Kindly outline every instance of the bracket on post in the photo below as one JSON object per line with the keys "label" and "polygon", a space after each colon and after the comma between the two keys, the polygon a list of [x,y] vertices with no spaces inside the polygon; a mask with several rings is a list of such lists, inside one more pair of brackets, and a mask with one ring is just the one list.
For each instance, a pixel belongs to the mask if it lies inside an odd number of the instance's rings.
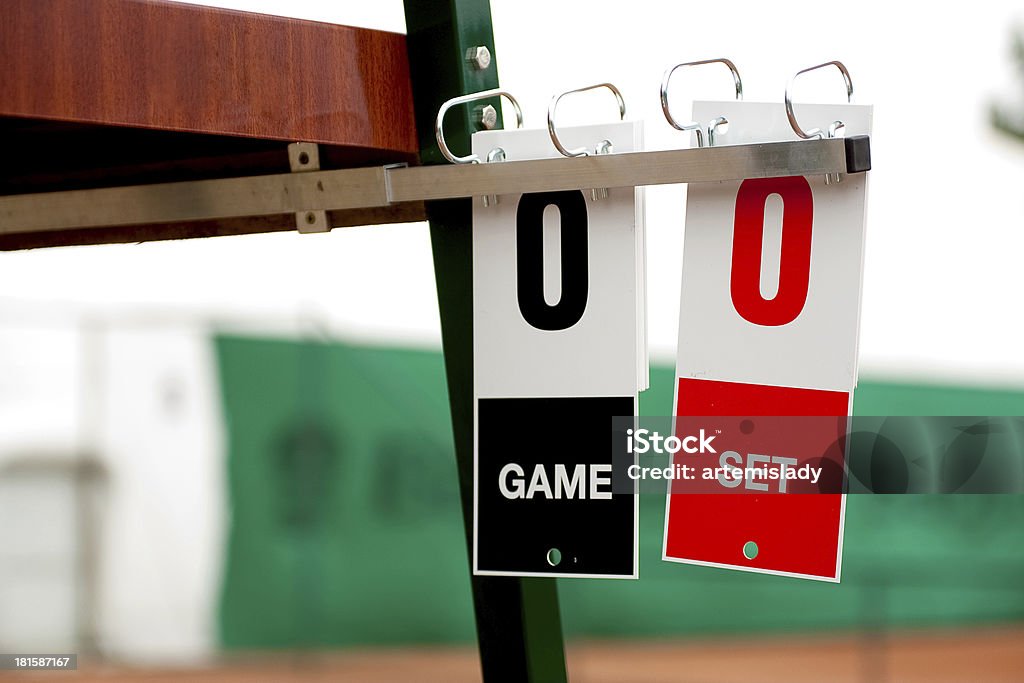
{"label": "bracket on post", "polygon": [[[296,142],[288,145],[288,152],[290,168],[293,173],[300,173],[320,170],[319,147],[316,143]],[[322,210],[297,211],[295,215],[296,228],[299,233],[318,233],[329,232],[331,228],[327,219],[327,212]]]}

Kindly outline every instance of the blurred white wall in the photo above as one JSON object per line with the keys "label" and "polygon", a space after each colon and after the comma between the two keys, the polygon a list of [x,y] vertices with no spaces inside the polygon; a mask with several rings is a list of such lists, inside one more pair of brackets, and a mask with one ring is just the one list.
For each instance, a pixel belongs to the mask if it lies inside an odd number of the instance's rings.
{"label": "blurred white wall", "polygon": [[99,582],[99,644],[109,656],[182,660],[213,654],[217,643],[217,611],[226,536],[227,479],[220,389],[212,340],[204,326],[182,323],[134,327],[121,324],[102,334],[100,357],[103,386],[100,395],[105,404],[99,419],[98,452],[111,473]]}
{"label": "blurred white wall", "polygon": [[71,472],[44,466],[39,452],[22,456],[33,459],[32,467],[6,468],[0,463],[0,569],[0,648],[5,652],[76,652],[80,644],[76,606],[81,580],[77,559],[79,550],[76,529],[76,497]]}
{"label": "blurred white wall", "polygon": [[7,652],[75,650],[79,634],[77,600],[82,591],[77,526],[76,466],[86,457],[80,424],[82,370],[80,333],[65,322],[55,326],[1,316],[0,335],[0,650]]}
{"label": "blurred white wall", "polygon": [[0,541],[0,652],[80,651],[95,647],[105,655],[121,659],[182,662],[209,656],[216,648],[217,609],[226,531],[226,493],[225,450],[217,372],[209,330],[195,319],[160,320],[152,314],[139,320],[123,312],[113,316],[42,305],[30,310],[0,306]]}

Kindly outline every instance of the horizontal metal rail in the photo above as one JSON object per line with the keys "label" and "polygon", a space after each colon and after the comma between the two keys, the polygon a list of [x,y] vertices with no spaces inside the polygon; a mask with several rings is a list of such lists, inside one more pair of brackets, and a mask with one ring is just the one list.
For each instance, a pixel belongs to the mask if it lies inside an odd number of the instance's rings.
{"label": "horizontal metal rail", "polygon": [[0,235],[133,225],[160,224],[240,217],[373,208],[408,202],[531,192],[737,180],[749,178],[828,174],[864,170],[850,166],[850,140],[825,139],[550,159],[442,166],[357,168],[83,190],[0,196]]}

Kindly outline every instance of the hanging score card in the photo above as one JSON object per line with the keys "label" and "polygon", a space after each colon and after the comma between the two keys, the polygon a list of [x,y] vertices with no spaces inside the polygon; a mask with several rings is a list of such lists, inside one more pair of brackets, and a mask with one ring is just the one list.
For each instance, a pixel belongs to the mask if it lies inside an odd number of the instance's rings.
{"label": "hanging score card", "polygon": [[[824,177],[753,178],[734,182],[692,184],[688,186],[674,408],[678,431],[690,416],[733,416],[742,419],[758,416],[848,416],[856,382],[867,177],[863,173],[844,175],[840,184],[826,184]],[[757,419],[743,422],[744,448],[714,455],[720,464],[743,469],[755,463],[754,479],[672,483],[667,503],[663,560],[838,582],[840,575],[845,496],[841,493],[807,493],[778,487],[778,479],[756,477],[784,467],[798,468],[823,454],[805,449],[815,438],[779,437],[778,430],[756,431]],[[745,144],[798,139],[788,123],[782,103],[695,102],[694,119],[703,122],[722,115],[730,121],[729,133],[718,144]],[[826,129],[833,121],[844,121],[847,135],[870,134],[872,107],[847,105],[796,105],[798,119]],[[808,421],[834,433],[843,433],[838,423]],[[675,462],[694,464],[683,454]]]}
{"label": "hanging score card", "polygon": [[[473,573],[487,575],[628,578],[637,577],[637,496],[612,491],[612,418],[635,415],[638,385],[646,368],[642,306],[642,218],[635,188],[609,188],[607,197],[596,199],[589,190],[554,191],[519,195],[500,195],[486,207],[479,197],[474,200],[473,231],[474,370],[475,412]],[[484,131],[473,136],[473,152],[483,159],[500,147],[508,161],[558,156],[546,130]],[[641,148],[641,128],[637,122],[563,129],[559,134],[569,145],[590,148],[609,139],[616,154]]]}

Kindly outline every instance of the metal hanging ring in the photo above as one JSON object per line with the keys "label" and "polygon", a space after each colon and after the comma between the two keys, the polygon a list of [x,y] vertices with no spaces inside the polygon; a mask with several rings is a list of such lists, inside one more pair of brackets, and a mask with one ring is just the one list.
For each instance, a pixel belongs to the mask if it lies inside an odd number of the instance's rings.
{"label": "metal hanging ring", "polygon": [[547,117],[547,123],[550,137],[555,147],[563,156],[570,157],[586,156],[591,153],[584,147],[569,149],[565,148],[558,137],[555,124],[555,114],[559,101],[567,95],[603,88],[610,90],[615,97],[619,106],[620,120],[624,120],[626,111],[624,100],[621,93],[617,87],[610,83],[602,83],[564,92],[553,97],[549,105]]}
{"label": "metal hanging ring", "polygon": [[[785,92],[785,105],[787,117],[792,128],[799,137],[805,139],[814,139],[821,138],[825,135],[821,128],[814,128],[808,131],[804,131],[797,122],[794,112],[791,96],[792,87],[796,79],[801,75],[812,71],[834,65],[841,73],[845,82],[849,103],[852,99],[853,88],[851,79],[848,69],[839,61],[830,61],[798,71],[788,82]],[[833,122],[833,128],[838,124],[842,127],[842,122]]]}
{"label": "metal hanging ring", "polygon": [[681,67],[696,66],[718,63],[724,64],[731,72],[735,88],[735,100],[743,100],[742,80],[737,68],[731,60],[724,58],[715,58],[678,64],[666,70],[662,78],[660,93],[662,109],[669,124],[678,130],[685,131],[696,130],[698,141],[698,146],[703,146],[703,137],[702,124],[694,121],[681,125],[672,115],[668,99],[669,83],[675,71]]}
{"label": "metal hanging ring", "polygon": [[456,156],[449,148],[444,138],[443,129],[443,120],[448,110],[455,105],[468,103],[502,95],[512,104],[516,114],[517,122],[517,128],[523,128],[523,117],[519,102],[508,92],[501,89],[492,89],[453,98],[443,103],[438,112],[435,123],[435,137],[442,155],[451,162],[456,164],[479,163],[479,155],[473,154],[462,157]]}

